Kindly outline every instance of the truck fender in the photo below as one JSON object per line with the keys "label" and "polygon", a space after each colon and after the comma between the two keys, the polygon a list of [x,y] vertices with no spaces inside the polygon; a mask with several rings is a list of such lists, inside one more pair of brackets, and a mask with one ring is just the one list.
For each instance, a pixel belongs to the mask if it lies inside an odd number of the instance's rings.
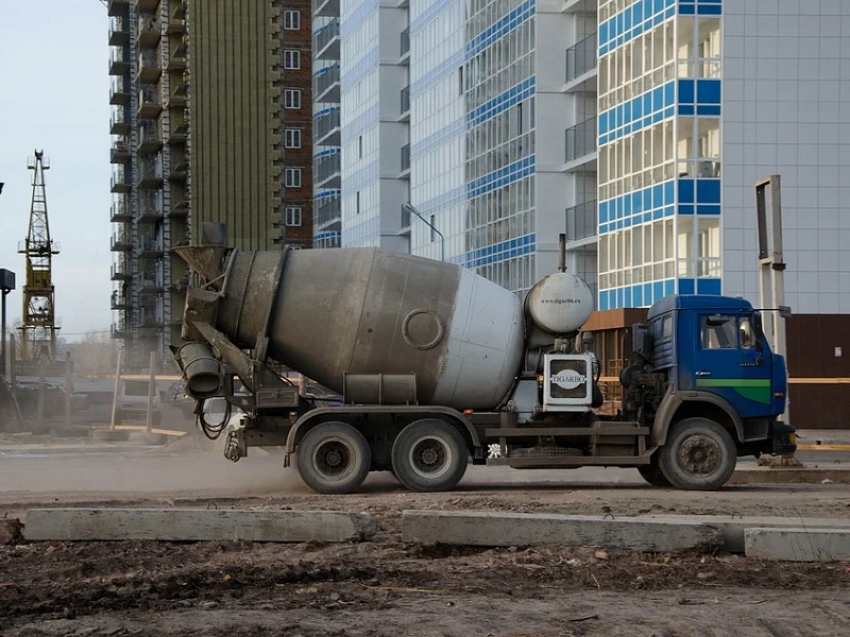
{"label": "truck fender", "polygon": [[721,397],[708,392],[692,391],[674,391],[668,393],[663,399],[661,405],[656,413],[652,428],[651,437],[652,444],[660,446],[665,444],[668,431],[673,419],[680,408],[685,402],[702,402],[711,404],[722,410],[730,419],[734,425],[737,441],[744,440],[743,422],[730,403]]}
{"label": "truck fender", "polygon": [[481,447],[480,436],[471,422],[464,414],[448,407],[423,406],[409,406],[325,407],[314,409],[303,415],[293,424],[288,433],[286,445],[286,454],[294,453],[302,431],[308,429],[314,419],[320,416],[332,416],[337,415],[342,417],[360,414],[380,413],[419,414],[423,417],[439,415],[446,416],[458,423],[464,428],[468,437],[472,444],[473,456]]}

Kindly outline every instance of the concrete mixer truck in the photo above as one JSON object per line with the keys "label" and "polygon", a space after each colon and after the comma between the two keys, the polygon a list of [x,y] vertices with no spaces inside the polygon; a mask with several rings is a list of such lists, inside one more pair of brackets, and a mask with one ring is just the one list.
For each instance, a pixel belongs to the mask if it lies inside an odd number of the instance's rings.
{"label": "concrete mixer truck", "polygon": [[[522,298],[460,266],[374,248],[248,252],[217,246],[175,248],[198,275],[201,284],[188,290],[180,344],[171,346],[204,431],[212,437],[225,433],[225,456],[236,462],[256,446],[283,447],[286,467],[293,463],[308,486],[321,493],[356,492],[370,471],[390,471],[408,489],[418,491],[452,490],[471,464],[505,465],[516,468],[635,467],[651,485],[702,490],[718,489],[731,478],[738,456],[794,453],[795,429],[781,422],[787,389],[784,360],[771,352],[760,328],[760,313],[742,299],[714,296],[669,296],[651,306],[646,323],[633,328],[635,362],[619,372],[625,398],[618,415],[598,415],[593,409],[601,402],[595,356],[580,347],[580,329],[593,312],[593,297],[585,282],[562,271],[543,278]],[[202,402],[219,396],[242,415],[236,427],[206,420]],[[337,404],[321,403],[279,370],[284,366],[338,393]]]}

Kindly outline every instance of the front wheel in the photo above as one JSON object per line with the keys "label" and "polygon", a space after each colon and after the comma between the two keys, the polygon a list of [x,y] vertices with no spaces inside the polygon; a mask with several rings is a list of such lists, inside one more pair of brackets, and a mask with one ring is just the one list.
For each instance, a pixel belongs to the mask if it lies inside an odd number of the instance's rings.
{"label": "front wheel", "polygon": [[734,471],[737,459],[735,444],[729,432],[716,422],[706,418],[697,417],[686,419],[674,424],[669,431],[666,443],[659,451],[659,466],[664,477],[676,488],[690,490],[716,490],[723,486],[731,477]]}
{"label": "front wheel", "polygon": [[366,478],[371,466],[371,452],[367,441],[359,431],[350,425],[342,422],[327,422],[316,426],[305,435],[298,447],[297,455],[299,473],[306,484],[318,493],[333,494],[350,493],[356,491]]}
{"label": "front wheel", "polygon": [[469,452],[463,436],[451,425],[443,421],[435,419],[424,419],[413,422],[403,429],[394,442],[392,450],[392,466],[396,477],[408,489],[422,492],[451,490],[459,483],[466,471]]}

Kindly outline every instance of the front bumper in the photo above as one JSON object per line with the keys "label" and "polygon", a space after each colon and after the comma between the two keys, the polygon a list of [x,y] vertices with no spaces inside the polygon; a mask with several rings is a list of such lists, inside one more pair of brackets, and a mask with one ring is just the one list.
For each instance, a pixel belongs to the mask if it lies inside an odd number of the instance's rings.
{"label": "front bumper", "polygon": [[773,455],[788,456],[792,455],[797,451],[796,436],[796,429],[789,424],[779,421],[773,423],[772,432],[771,452]]}

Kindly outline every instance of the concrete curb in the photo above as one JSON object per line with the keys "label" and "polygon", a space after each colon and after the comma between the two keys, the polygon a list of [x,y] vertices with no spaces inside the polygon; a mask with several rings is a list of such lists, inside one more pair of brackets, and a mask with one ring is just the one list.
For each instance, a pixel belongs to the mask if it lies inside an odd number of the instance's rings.
{"label": "concrete curb", "polygon": [[821,484],[825,479],[837,484],[850,484],[850,468],[818,468],[784,467],[753,467],[754,468],[737,468],[728,484],[732,485],[751,484]]}
{"label": "concrete curb", "polygon": [[694,521],[675,522],[638,518],[611,519],[606,517],[488,512],[404,511],[402,517],[402,541],[408,543],[490,546],[531,546],[551,544],[570,546],[589,546],[655,552],[669,552],[716,547],[723,543],[720,529]]}
{"label": "concrete curb", "polygon": [[783,561],[806,562],[841,562],[850,560],[850,528],[846,527],[842,529],[794,528],[779,529],[773,528],[749,528],[745,530],[746,557],[751,558]]}
{"label": "concrete curb", "polygon": [[264,511],[177,509],[31,509],[26,514],[24,538],[31,541],[45,541],[159,540],[164,541],[219,541],[223,540],[267,542],[337,542],[362,541],[371,538],[377,531],[376,517],[364,514],[328,511]]}

